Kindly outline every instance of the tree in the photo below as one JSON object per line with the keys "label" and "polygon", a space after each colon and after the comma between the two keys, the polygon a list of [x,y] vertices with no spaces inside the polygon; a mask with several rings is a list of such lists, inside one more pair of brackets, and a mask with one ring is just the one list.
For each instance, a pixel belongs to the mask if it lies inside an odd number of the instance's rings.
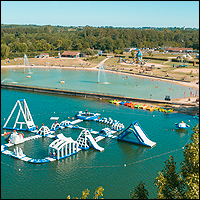
{"label": "tree", "polygon": [[88,47],[85,51],[85,54],[88,55],[94,55],[94,52],[89,48]]}
{"label": "tree", "polygon": [[148,51],[148,55],[151,57],[153,57],[153,55],[151,51]]}
{"label": "tree", "polygon": [[115,54],[119,54],[120,53],[118,49],[115,49],[114,52]]}
{"label": "tree", "polygon": [[71,41],[67,39],[66,39],[62,42],[61,49],[63,50],[67,50],[71,48]]}
{"label": "tree", "polygon": [[197,126],[193,128],[194,133],[191,136],[191,141],[192,141],[189,145],[185,145],[187,146],[183,152],[184,156],[184,160],[181,162],[182,168],[181,166],[181,170],[178,175],[175,171],[175,163],[172,156],[170,156],[170,158],[166,163],[165,170],[162,172],[160,172],[158,177],[156,178],[155,183],[157,185],[158,189],[158,197],[156,198],[169,198],[176,199],[174,198],[185,199],[199,199],[199,124],[197,124]]}
{"label": "tree", "polygon": [[[184,160],[181,163],[181,168],[180,172],[176,172],[176,163],[172,155],[170,157],[166,162],[165,160],[165,165],[164,169],[160,172],[158,172],[158,177],[156,177],[154,184],[157,188],[157,199],[199,199],[199,123],[193,129],[194,133],[191,136],[191,143],[186,146],[183,152],[184,156]],[[149,193],[144,189],[144,185],[142,182],[136,187],[135,192],[130,194],[131,198],[136,199],[140,199],[138,198],[144,199],[145,195]]]}
{"label": "tree", "polygon": [[186,145],[186,147],[184,151],[183,150],[184,159],[181,163],[181,173],[185,181],[185,185],[186,189],[185,194],[186,199],[199,199],[199,124],[197,124],[196,127],[193,128],[194,133],[191,136],[191,140],[192,142],[188,145]]}
{"label": "tree", "polygon": [[51,45],[49,43],[45,43],[44,45],[43,43],[43,51],[49,51],[51,49]]}
{"label": "tree", "polygon": [[9,50],[10,48],[5,44],[1,44],[1,59],[3,59],[7,58],[9,54]]}
{"label": "tree", "polygon": [[123,54],[124,52],[124,50],[122,48],[120,51],[120,54]]}
{"label": "tree", "polygon": [[136,186],[134,192],[131,192],[130,196],[132,200],[133,199],[148,199],[149,192],[147,192],[149,191],[145,189],[145,183],[144,183],[141,181],[137,187]]}
{"label": "tree", "polygon": [[135,50],[132,50],[131,53],[131,55],[134,59],[135,55]]}
{"label": "tree", "polygon": [[95,197],[94,195],[93,199],[98,199],[98,197],[102,197],[103,196],[103,192],[104,190],[102,186],[101,186],[97,187],[97,189],[95,191]]}
{"label": "tree", "polygon": [[[99,197],[103,197],[103,192],[104,190],[102,186],[100,186],[96,188],[95,193],[95,197],[94,195],[93,199],[98,199]],[[81,199],[87,199],[87,198],[89,195],[90,190],[86,189],[83,191],[82,192],[82,197],[79,198]],[[67,199],[71,199],[70,194],[69,196],[68,194]],[[79,199],[77,197],[73,197],[73,199]]]}
{"label": "tree", "polygon": [[[147,47],[151,48],[159,46],[190,47],[194,49],[199,49],[199,29],[184,30],[178,29],[176,27],[168,29],[164,28],[157,28],[149,30],[145,30],[140,28],[115,28],[107,26],[108,27],[100,27],[96,28],[88,26],[82,27],[84,28],[71,27],[53,26],[49,25],[45,26],[21,25],[5,25],[1,24],[1,44],[5,44],[10,46],[12,51],[16,51],[14,42],[26,43],[28,46],[29,53],[33,50],[43,51],[43,45],[44,43],[42,39],[46,40],[45,43],[49,43],[52,49],[56,49],[60,46],[62,50],[83,50],[94,47],[95,49],[112,51],[115,49],[122,49],[125,47],[130,47],[131,45],[139,47]],[[31,41],[34,46],[34,48],[28,45],[28,41]],[[34,44],[40,42],[42,45],[36,45]],[[65,40],[70,41],[70,43],[66,42],[64,43]]]}
{"label": "tree", "polygon": [[165,162],[166,164],[164,168],[165,169],[160,172],[159,171],[159,175],[155,180],[155,186],[157,186],[157,198],[160,199],[181,199],[179,198],[183,197],[184,189],[183,181],[180,175],[176,171],[176,163],[172,155],[170,155],[170,158],[166,161]]}
{"label": "tree", "polygon": [[85,49],[90,48],[90,46],[88,42],[84,42],[82,46],[84,50]]}

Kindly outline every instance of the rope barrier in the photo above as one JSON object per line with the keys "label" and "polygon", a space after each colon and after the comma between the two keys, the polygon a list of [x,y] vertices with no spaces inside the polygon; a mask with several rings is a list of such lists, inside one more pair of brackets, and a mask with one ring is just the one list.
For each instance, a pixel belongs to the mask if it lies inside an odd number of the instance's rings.
{"label": "rope barrier", "polygon": [[[128,165],[130,165],[128,166],[143,162],[147,160],[148,160],[160,157],[164,155],[166,155],[170,153],[178,151],[183,149],[185,147],[182,147],[174,150],[172,150],[168,152],[153,156],[149,158],[144,159],[137,161],[136,161],[132,163],[125,164],[123,165],[124,164],[112,165],[108,165],[94,166],[78,167],[74,167],[72,168],[81,169],[97,168],[112,167],[124,167]],[[6,163],[2,162],[1,163],[13,168],[13,169],[18,170],[20,170],[18,169],[16,169],[12,166]],[[47,170],[43,168],[38,168],[40,169],[25,169],[28,170]],[[47,168],[50,169],[57,169],[57,167],[55,168]],[[185,145],[189,142],[190,138],[186,143]],[[21,170],[19,171],[23,170],[24,169],[20,169]]]}

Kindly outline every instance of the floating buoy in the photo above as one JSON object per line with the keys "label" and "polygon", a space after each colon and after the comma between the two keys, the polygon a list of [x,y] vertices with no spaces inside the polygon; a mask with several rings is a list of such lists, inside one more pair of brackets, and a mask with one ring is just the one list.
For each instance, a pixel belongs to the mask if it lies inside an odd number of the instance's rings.
{"label": "floating buoy", "polygon": [[21,170],[20,168],[19,171]]}
{"label": "floating buoy", "polygon": [[123,165],[126,166],[126,164]]}

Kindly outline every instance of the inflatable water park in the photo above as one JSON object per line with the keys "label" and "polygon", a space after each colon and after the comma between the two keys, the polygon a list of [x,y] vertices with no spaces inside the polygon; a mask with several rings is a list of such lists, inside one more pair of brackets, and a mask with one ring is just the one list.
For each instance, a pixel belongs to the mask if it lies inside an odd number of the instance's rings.
{"label": "inflatable water park", "polygon": [[180,129],[186,129],[190,127],[190,126],[185,123],[183,121],[180,123],[175,123],[175,126]]}
{"label": "inflatable water park", "polygon": [[[0,135],[5,137],[6,144],[1,145],[1,153],[21,160],[27,162],[37,164],[45,163],[54,161],[62,159],[73,155],[77,153],[82,150],[87,150],[91,148],[101,152],[104,151],[104,147],[99,146],[98,142],[107,137],[134,144],[138,145],[142,145],[151,148],[157,144],[151,140],[142,128],[138,121],[132,122],[129,127],[125,128],[124,124],[118,121],[111,118],[100,117],[101,113],[94,113],[86,111],[80,111],[75,114],[76,119],[72,121],[66,120],[59,122],[58,123],[59,117],[51,117],[50,120],[54,120],[50,128],[44,125],[44,124],[39,128],[35,125],[31,114],[25,99],[19,99],[16,103],[8,118],[3,127],[4,133]],[[20,148],[16,145],[29,141],[44,137],[43,138],[47,137],[53,140],[49,145],[48,150],[48,157],[41,159],[31,158],[24,154],[25,149]],[[77,124],[83,121],[92,121],[105,124],[107,126],[99,131],[95,131],[95,130],[78,126]],[[61,133],[54,135],[58,129],[71,128],[75,128],[75,127],[81,131],[77,139],[75,140],[70,137],[65,136]],[[15,122],[12,126],[8,125],[11,118],[13,118],[13,114],[15,110],[19,112],[18,113]],[[34,133],[35,135],[28,137],[24,137],[24,134],[20,131],[26,131]],[[14,151],[10,151],[8,147],[15,146]],[[8,132],[5,130],[12,130]]]}

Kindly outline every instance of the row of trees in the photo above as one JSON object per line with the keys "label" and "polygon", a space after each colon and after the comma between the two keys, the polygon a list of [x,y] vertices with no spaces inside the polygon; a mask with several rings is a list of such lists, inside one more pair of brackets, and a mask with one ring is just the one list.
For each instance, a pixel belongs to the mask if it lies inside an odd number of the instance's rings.
{"label": "row of trees", "polygon": [[46,52],[58,50],[64,51],[65,50],[78,50],[82,52],[89,48],[92,49],[106,50],[108,51],[121,50],[126,47],[133,47],[141,48],[145,47],[152,48],[168,46],[173,47],[190,47],[199,50],[199,30],[183,30],[179,28],[172,30],[166,28],[161,30],[157,29],[139,30],[141,29],[127,28],[99,27],[94,27],[86,26],[78,29],[72,29],[68,27],[60,27],[48,25],[46,26],[20,25],[1,25],[1,44],[3,44],[3,50],[1,58],[7,56],[6,52],[34,52],[41,51]]}
{"label": "row of trees", "polygon": [[[179,172],[177,172],[176,163],[172,155],[165,163],[165,166],[163,170],[158,173],[158,177],[156,177],[154,184],[157,188],[157,194],[156,199],[199,199],[199,123],[197,126],[193,128],[193,133],[191,136],[191,143],[186,145],[184,151],[183,150],[184,159],[181,163],[181,168]],[[141,182],[136,186],[133,192],[131,190],[130,197],[132,199],[148,199],[149,191],[145,187],[145,183]],[[95,190],[95,194],[93,199],[98,199],[99,197],[103,198],[103,192],[104,190],[102,185]],[[82,193],[81,199],[86,199],[89,195],[90,190],[86,189]],[[68,194],[67,200],[71,198]],[[77,197],[73,197],[73,199],[78,199]]]}

